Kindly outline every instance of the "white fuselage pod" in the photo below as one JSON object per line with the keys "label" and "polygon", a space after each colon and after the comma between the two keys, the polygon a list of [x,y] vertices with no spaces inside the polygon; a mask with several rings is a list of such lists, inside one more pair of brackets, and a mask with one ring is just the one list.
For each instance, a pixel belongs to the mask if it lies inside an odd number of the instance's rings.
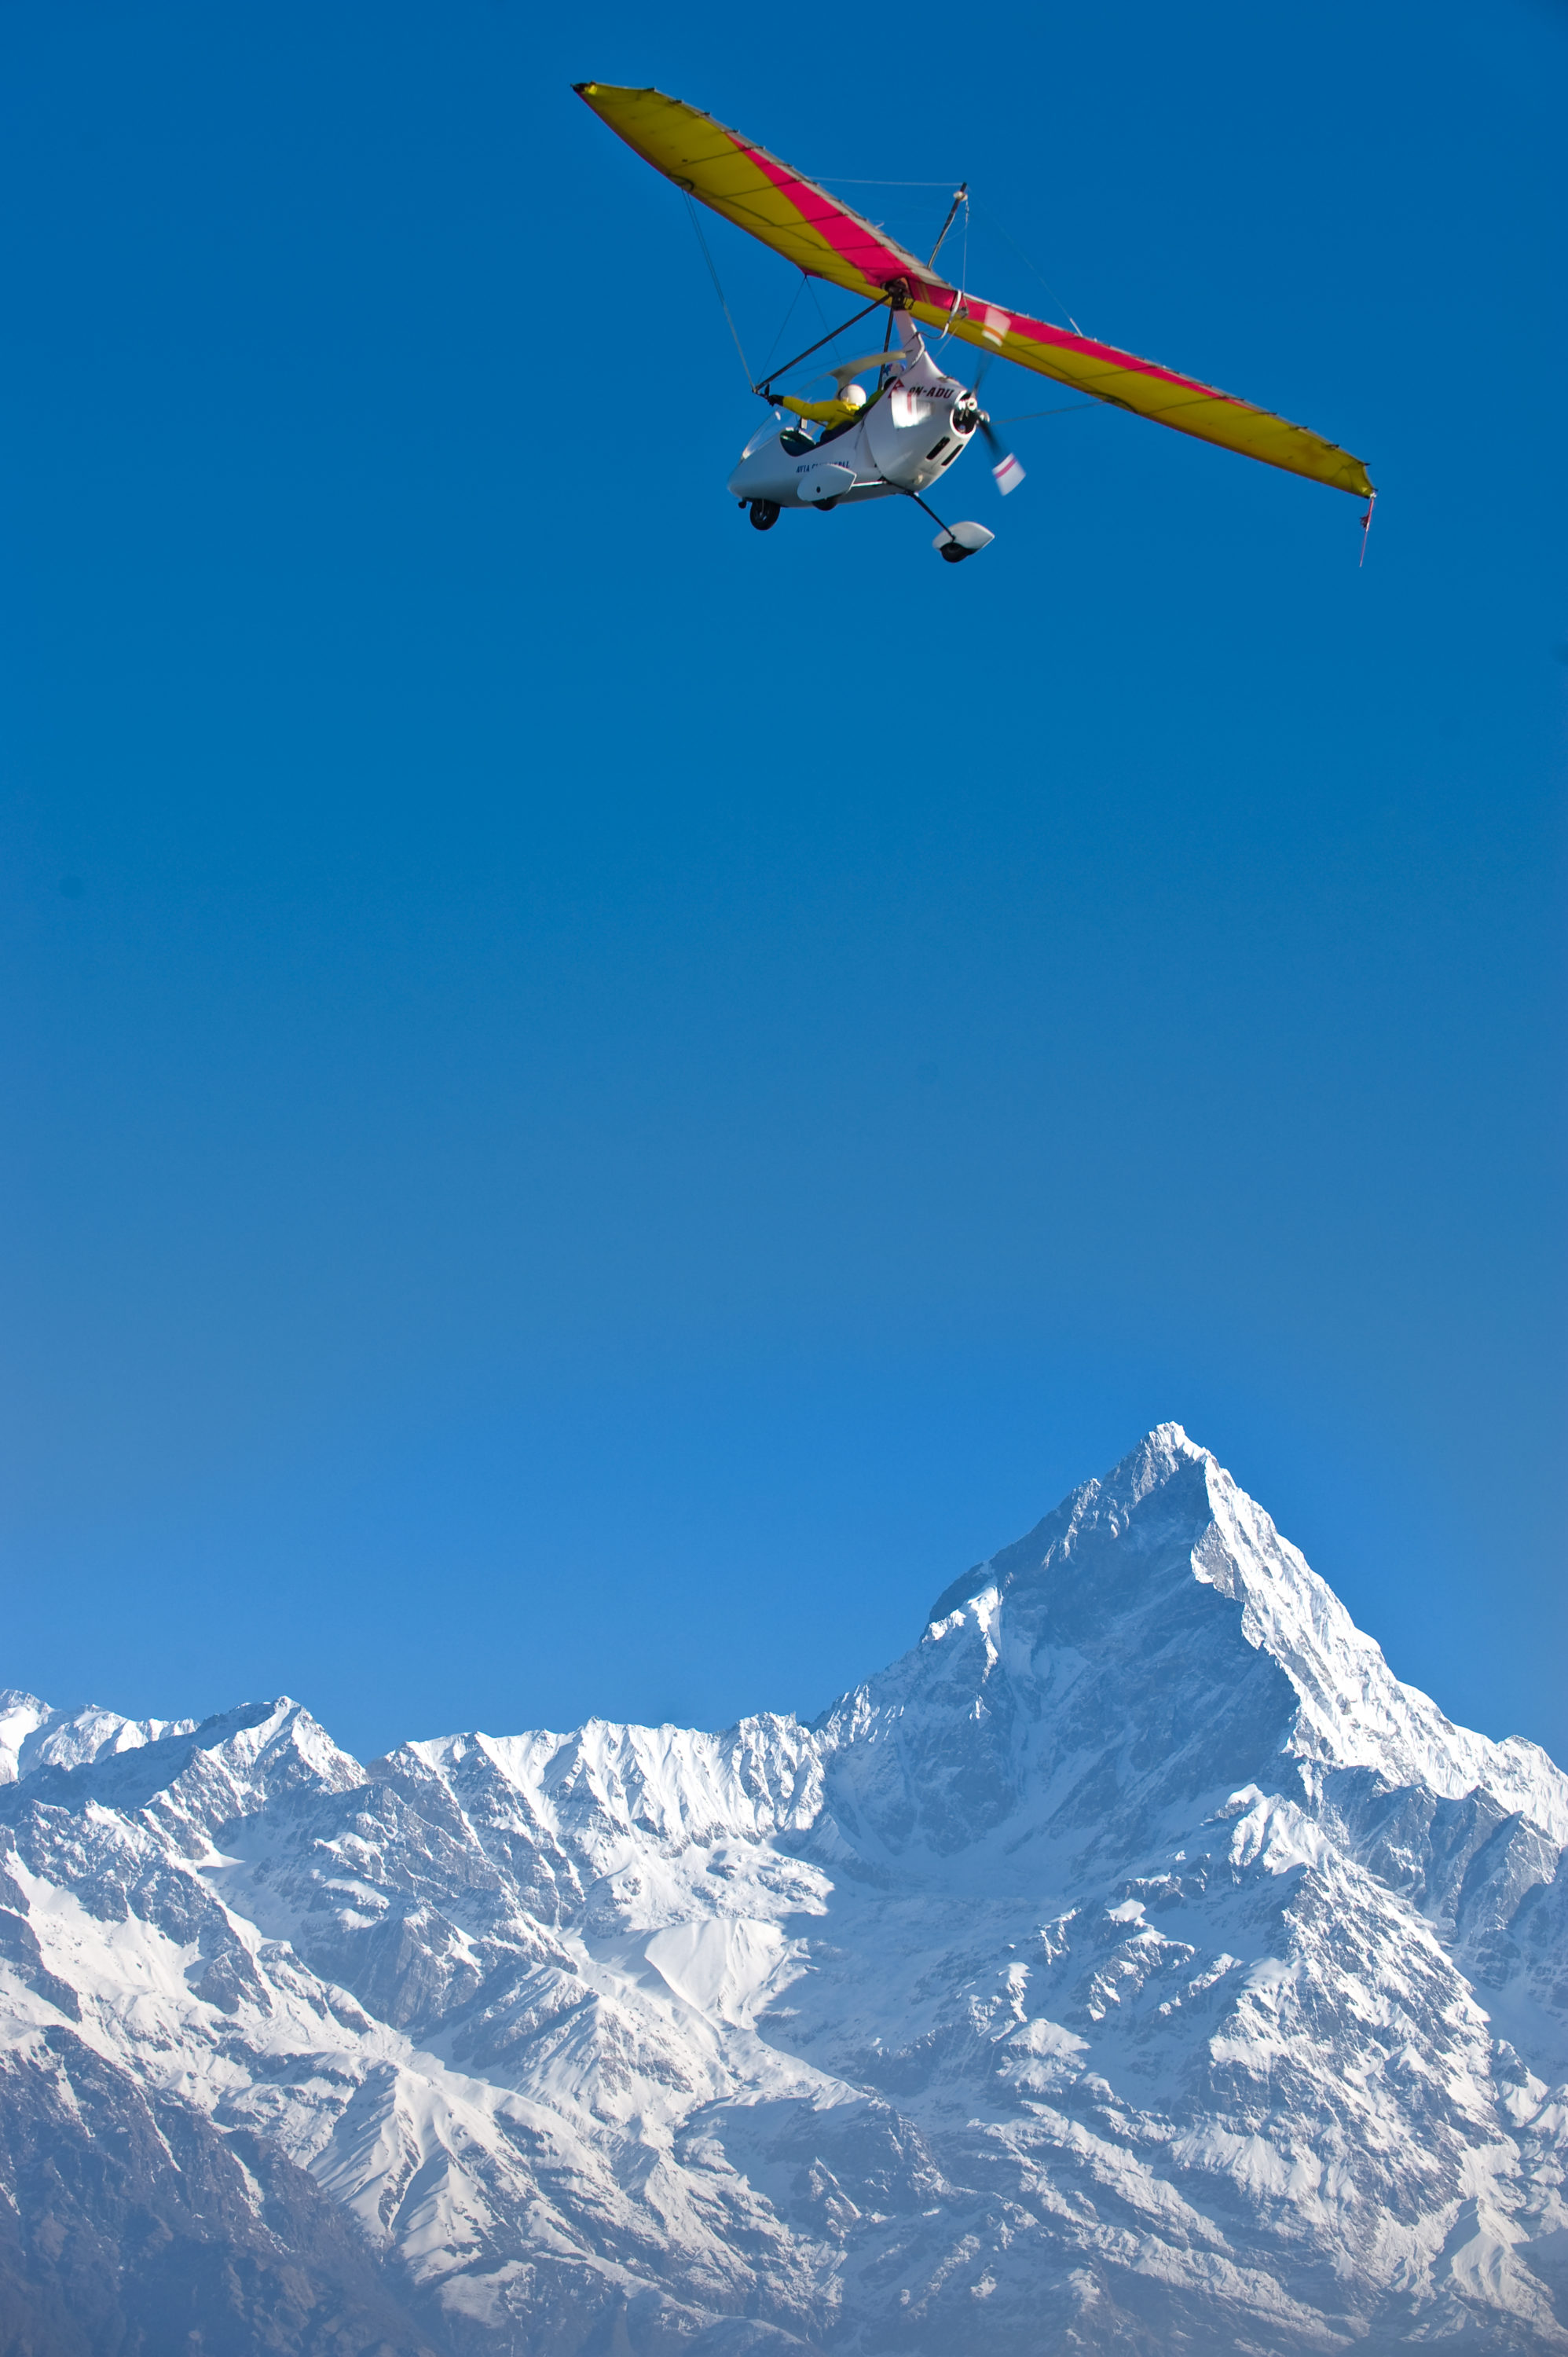
{"label": "white fuselage pod", "polygon": [[766,429],[748,444],[728,482],[729,494],[744,501],[769,501],[781,508],[825,507],[903,493],[923,493],[941,479],[973,438],[979,409],[968,389],[948,375],[934,362],[912,321],[903,313],[896,315],[902,349],[892,356],[893,380],[854,420],[813,440],[791,423],[782,430]]}

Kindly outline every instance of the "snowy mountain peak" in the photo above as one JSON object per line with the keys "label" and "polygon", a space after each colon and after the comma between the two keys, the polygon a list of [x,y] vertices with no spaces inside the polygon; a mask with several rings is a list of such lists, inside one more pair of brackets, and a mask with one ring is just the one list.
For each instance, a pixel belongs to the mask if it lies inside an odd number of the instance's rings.
{"label": "snowy mountain peak", "polygon": [[[1251,1692],[1236,1648],[1249,1646],[1283,1670],[1293,1695],[1276,1740],[1310,1778],[1337,1769],[1367,1770],[1393,1788],[1423,1782],[1448,1799],[1482,1788],[1559,1842],[1568,1841],[1568,1780],[1541,1749],[1517,1738],[1499,1743],[1455,1726],[1428,1696],[1393,1676],[1376,1641],[1359,1630],[1334,1592],[1218,1460],[1174,1422],[1155,1426],[1102,1480],[1086,1481],[1028,1534],[952,1584],[933,1607],[922,1651],[948,1656],[936,1677],[947,1684],[967,1625],[983,1640],[983,1677],[993,1710],[999,1666],[1018,1695],[1046,1712],[1070,1655],[1076,1677],[1097,1661],[1119,1684],[1124,1711],[1135,1718],[1148,1706],[1143,1682],[1165,1686],[1179,1658],[1187,1677],[1213,1684],[1220,1722],[1235,1722],[1235,1708]],[[1194,1588],[1211,1590],[1216,1607],[1205,1614]]]}

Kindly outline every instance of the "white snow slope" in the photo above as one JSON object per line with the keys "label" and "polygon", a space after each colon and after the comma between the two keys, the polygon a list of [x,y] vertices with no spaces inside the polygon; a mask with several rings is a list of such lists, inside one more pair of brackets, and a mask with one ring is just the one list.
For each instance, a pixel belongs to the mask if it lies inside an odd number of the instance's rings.
{"label": "white snow slope", "polygon": [[6,2070],[64,2069],[59,2023],[148,2091],[199,2109],[221,2134],[262,2131],[356,2216],[454,2357],[562,2351],[1101,2352],[1568,2351],[1568,1780],[1538,1748],[1468,1734],[1393,1675],[1326,1587],[1209,1455],[1171,1424],[942,1597],[918,1647],[811,1726],[765,1716],[719,1734],[590,1723],[575,1733],[419,1741],[361,1768],[289,1700],[163,1727],[1,1696],[0,2025]]}

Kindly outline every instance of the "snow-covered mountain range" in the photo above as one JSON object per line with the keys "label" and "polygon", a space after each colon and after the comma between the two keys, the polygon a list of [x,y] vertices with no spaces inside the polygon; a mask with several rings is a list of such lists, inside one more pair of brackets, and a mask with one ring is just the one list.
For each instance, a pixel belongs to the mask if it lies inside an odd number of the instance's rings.
{"label": "snow-covered mountain range", "polygon": [[1466,1733],[1392,1674],[1328,1588],[1208,1453],[1170,1425],[940,1598],[917,1648],[811,1724],[761,1716],[719,1734],[591,1723],[571,1734],[452,1735],[361,1766],[287,1699],[203,1721],[134,1722],[0,1695],[0,2344],[48,2357],[163,2350],[553,2357],[935,2352],[1459,2351],[1568,2352],[1568,1780],[1537,1747]]}

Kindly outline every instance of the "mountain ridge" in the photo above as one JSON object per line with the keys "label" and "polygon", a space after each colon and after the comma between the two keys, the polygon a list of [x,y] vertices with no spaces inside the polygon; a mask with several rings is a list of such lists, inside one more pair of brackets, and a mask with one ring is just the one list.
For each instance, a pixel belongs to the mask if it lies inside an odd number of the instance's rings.
{"label": "mountain ridge", "polygon": [[[420,1738],[362,1767],[286,1696],[195,1724],[48,1713],[23,1730],[0,1793],[0,2050],[11,2072],[115,2072],[141,2102],[188,2110],[191,2151],[261,2138],[357,2236],[371,2275],[355,2275],[324,2225],[297,2226],[333,2280],[321,2314],[380,2314],[445,2357],[530,2352],[1071,2351],[1567,2350],[1568,1780],[1537,1747],[1471,1734],[1397,1678],[1320,1578],[1208,1453],[1169,1424],[940,1597],[916,1646],[810,1722],[764,1713],[716,1732],[589,1721],[573,1731]],[[300,2307],[283,2344],[242,2314],[220,2319],[236,2349],[333,2347]],[[0,1695],[0,1736],[35,1704]]]}

